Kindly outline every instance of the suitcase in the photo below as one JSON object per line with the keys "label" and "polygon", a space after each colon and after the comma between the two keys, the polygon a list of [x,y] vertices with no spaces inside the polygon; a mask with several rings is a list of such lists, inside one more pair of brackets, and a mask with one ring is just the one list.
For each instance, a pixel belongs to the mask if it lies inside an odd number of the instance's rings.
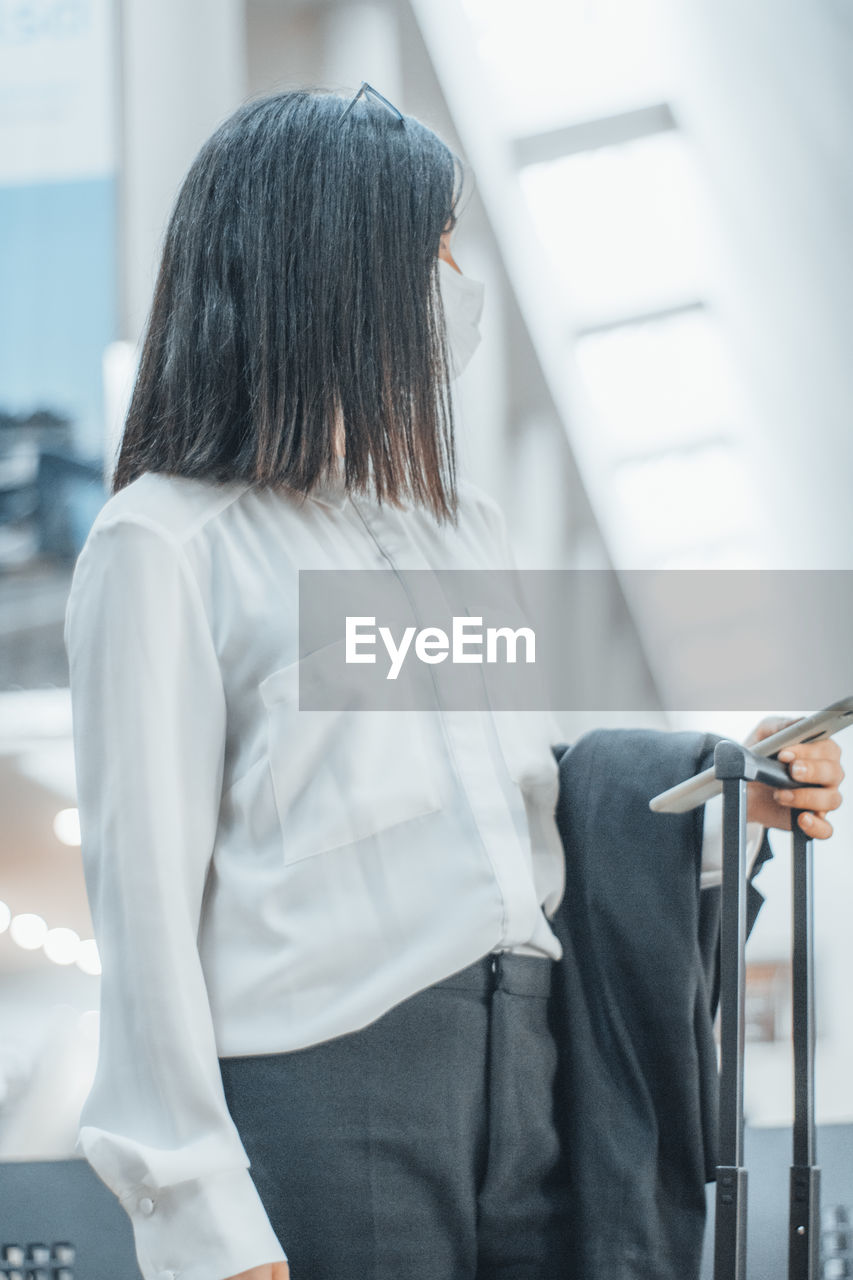
{"label": "suitcase", "polygon": [[[759,757],[737,742],[721,740],[715,748],[714,769],[723,786],[723,869],[720,954],[720,1030],[721,1052],[719,1131],[714,1244],[714,1280],[746,1280],[747,1198],[747,1171],[744,1165],[743,1080],[744,1076],[746,897],[746,823],[747,781],[788,788],[792,782],[786,768],[773,757]],[[793,1147],[789,1186],[788,1280],[820,1280],[820,1171],[816,1161],[814,1091],[815,1022],[814,1018],[813,843],[798,824],[799,810],[792,810],[792,972],[794,1087]]]}

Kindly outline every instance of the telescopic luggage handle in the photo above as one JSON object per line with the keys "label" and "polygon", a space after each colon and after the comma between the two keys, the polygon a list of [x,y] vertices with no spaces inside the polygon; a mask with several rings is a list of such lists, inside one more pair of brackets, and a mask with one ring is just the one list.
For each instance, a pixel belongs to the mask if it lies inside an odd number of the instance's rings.
{"label": "telescopic luggage handle", "polygon": [[[714,772],[723,783],[723,871],[721,917],[720,993],[721,1073],[713,1280],[746,1280],[747,1171],[744,1165],[743,1079],[745,1039],[746,845],[746,782],[753,781],[788,789],[792,782],[786,769],[773,758],[757,756],[738,743],[724,739],[715,745]],[[819,1280],[820,1169],[816,1164],[814,1096],[814,970],[812,842],[797,822],[801,809],[792,809],[792,975],[794,1082],[793,1156],[790,1174],[788,1280]]]}

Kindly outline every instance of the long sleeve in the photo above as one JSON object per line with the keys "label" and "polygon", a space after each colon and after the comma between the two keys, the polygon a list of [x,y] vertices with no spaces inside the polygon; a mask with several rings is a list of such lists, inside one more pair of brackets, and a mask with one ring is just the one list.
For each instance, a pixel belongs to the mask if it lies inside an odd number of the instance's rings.
{"label": "long sleeve", "polygon": [[92,917],[102,965],[99,1057],[94,1082],[82,1109],[77,1145],[103,1182],[116,1194],[132,1222],[138,1261],[144,1280],[221,1280],[252,1267],[286,1259],[249,1172],[249,1160],[225,1101],[206,986],[197,944],[204,887],[216,835],[224,760],[226,705],[220,670],[199,585],[181,544],[157,524],[135,515],[95,525],[77,561],[65,618],[83,863]]}
{"label": "long sleeve", "polygon": [[[718,796],[706,803],[704,817],[700,885],[703,889],[722,884],[722,797]],[[501,563],[507,569],[518,570],[517,562],[513,546],[510,539],[505,516],[499,504],[490,496],[480,492],[480,501],[485,510],[489,512],[494,523],[494,536],[496,544],[500,547]],[[747,826],[747,875],[751,869],[762,842],[764,828],[760,823],[750,822]],[[555,714],[550,712],[550,738],[552,746],[558,748],[558,758],[567,745],[562,740],[563,734]]]}

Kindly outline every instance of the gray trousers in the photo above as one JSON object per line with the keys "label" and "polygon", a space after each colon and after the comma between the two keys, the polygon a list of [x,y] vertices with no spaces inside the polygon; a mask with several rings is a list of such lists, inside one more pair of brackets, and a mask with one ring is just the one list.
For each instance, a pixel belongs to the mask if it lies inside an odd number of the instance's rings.
{"label": "gray trousers", "polygon": [[365,1028],[299,1051],[219,1058],[227,1104],[251,1162],[250,1170],[274,1229],[288,1255],[292,1280],[556,1280],[564,1275],[570,1215],[566,1164],[554,1124],[555,1043],[548,1022],[548,995],[554,962],[544,957],[504,954],[488,957],[402,1002]]}

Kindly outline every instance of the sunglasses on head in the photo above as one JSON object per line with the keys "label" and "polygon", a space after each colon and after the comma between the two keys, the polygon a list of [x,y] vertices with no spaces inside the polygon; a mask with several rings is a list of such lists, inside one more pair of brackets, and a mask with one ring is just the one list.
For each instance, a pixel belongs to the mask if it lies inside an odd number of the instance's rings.
{"label": "sunglasses on head", "polygon": [[386,98],[367,82],[362,82],[360,87],[342,113],[339,119],[339,123],[342,122],[358,100],[364,94],[371,93],[381,102],[403,123],[404,117],[402,113]]}

